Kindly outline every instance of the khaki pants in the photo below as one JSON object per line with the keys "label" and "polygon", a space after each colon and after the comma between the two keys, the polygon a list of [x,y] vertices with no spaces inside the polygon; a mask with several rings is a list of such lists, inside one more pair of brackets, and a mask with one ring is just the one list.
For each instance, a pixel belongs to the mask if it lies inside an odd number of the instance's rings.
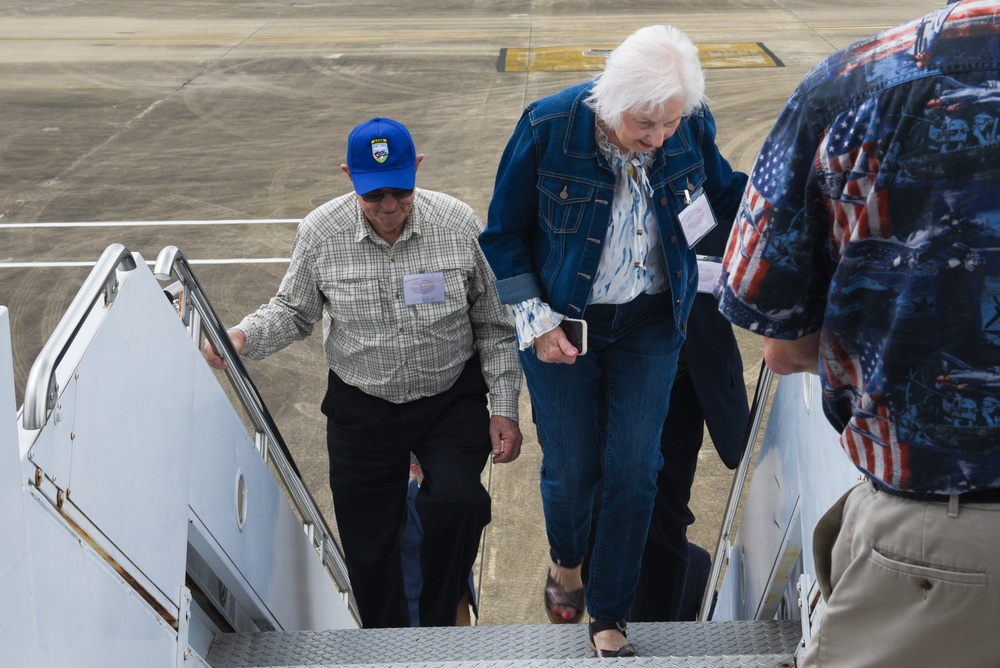
{"label": "khaki pants", "polygon": [[1000,504],[958,504],[956,516],[950,516],[948,503],[909,500],[875,490],[869,483],[861,483],[846,494],[821,518],[813,538],[818,581],[828,605],[802,665],[806,667],[977,668],[1000,667],[1000,518]]}

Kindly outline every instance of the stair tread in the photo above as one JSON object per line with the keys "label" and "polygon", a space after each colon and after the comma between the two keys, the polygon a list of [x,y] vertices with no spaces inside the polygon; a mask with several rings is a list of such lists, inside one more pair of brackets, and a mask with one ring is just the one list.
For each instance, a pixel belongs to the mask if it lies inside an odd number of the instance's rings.
{"label": "stair tread", "polygon": [[[517,625],[437,628],[369,629],[224,634],[214,642],[206,658],[212,668],[321,667],[338,665],[391,667],[417,664],[455,668],[463,665],[555,668],[566,665],[579,665],[583,659],[594,660],[587,639],[586,624],[572,625]],[[634,623],[629,625],[629,636],[639,651],[640,657],[621,659],[633,667],[653,660],[659,666],[781,666],[794,652],[800,639],[801,623],[793,621],[684,622],[678,623]],[[602,658],[600,666],[618,662]]]}

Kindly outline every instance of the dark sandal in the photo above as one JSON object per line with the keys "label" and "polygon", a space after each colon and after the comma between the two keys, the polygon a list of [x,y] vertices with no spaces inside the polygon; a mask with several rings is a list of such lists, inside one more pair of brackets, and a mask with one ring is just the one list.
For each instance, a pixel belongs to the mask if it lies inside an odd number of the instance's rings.
{"label": "dark sandal", "polygon": [[626,631],[627,623],[624,619],[617,622],[602,622],[591,619],[589,623],[589,631],[590,645],[594,652],[595,658],[606,658],[627,657],[636,656],[636,651],[634,647],[631,643],[627,643],[616,650],[603,650],[596,647],[594,638],[595,634],[607,630],[618,630],[627,640],[627,635]]}
{"label": "dark sandal", "polygon": [[[551,622],[557,624],[575,624],[581,620],[585,611],[585,588],[581,588],[571,592],[567,592],[557,583],[549,571],[547,577],[545,591],[545,602],[546,612]],[[575,614],[568,619],[562,616],[552,609],[556,605],[571,607],[576,610]]]}

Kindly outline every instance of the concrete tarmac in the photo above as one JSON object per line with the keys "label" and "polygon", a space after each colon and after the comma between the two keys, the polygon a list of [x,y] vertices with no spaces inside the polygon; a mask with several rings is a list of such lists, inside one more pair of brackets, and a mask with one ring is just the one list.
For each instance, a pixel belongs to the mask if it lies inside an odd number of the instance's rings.
{"label": "concrete tarmac", "polygon": [[[379,114],[407,123],[424,158],[417,185],[447,192],[467,201],[485,218],[500,155],[525,103],[592,76],[594,56],[645,24],[673,23],[701,46],[720,147],[736,169],[748,171],[768,130],[794,87],[809,68],[829,53],[873,32],[912,19],[944,4],[943,0],[820,3],[813,0],[546,0],[298,1],[293,0],[33,1],[0,0],[0,303],[11,310],[18,403],[35,357],[106,245],[119,241],[151,262],[165,245],[177,245],[190,260],[226,326],[270,299],[283,275],[297,220],[319,204],[351,189],[339,166],[345,159],[347,134],[355,124]],[[522,398],[523,453],[517,462],[488,467],[483,477],[494,499],[494,520],[485,533],[479,569],[481,624],[543,623],[542,591],[548,559],[538,488],[539,453],[525,394]],[[319,334],[266,359],[247,365],[324,514],[334,524],[327,478],[324,420],[318,409],[327,382]],[[695,542],[713,549],[732,478],[706,441],[691,504],[698,520],[689,533]],[[752,396],[761,362],[759,341],[741,333],[747,381]]]}

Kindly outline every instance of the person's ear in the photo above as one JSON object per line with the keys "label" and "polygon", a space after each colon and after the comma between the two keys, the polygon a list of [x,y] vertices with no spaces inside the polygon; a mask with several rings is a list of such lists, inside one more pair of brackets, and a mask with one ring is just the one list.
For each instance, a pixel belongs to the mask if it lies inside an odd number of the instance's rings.
{"label": "person's ear", "polygon": [[350,171],[347,164],[341,164],[340,167],[342,170],[348,177],[351,181],[353,184],[353,179]]}
{"label": "person's ear", "polygon": [[415,168],[414,166],[415,172],[417,168],[418,168],[424,157],[424,154],[417,154],[415,162]]}

